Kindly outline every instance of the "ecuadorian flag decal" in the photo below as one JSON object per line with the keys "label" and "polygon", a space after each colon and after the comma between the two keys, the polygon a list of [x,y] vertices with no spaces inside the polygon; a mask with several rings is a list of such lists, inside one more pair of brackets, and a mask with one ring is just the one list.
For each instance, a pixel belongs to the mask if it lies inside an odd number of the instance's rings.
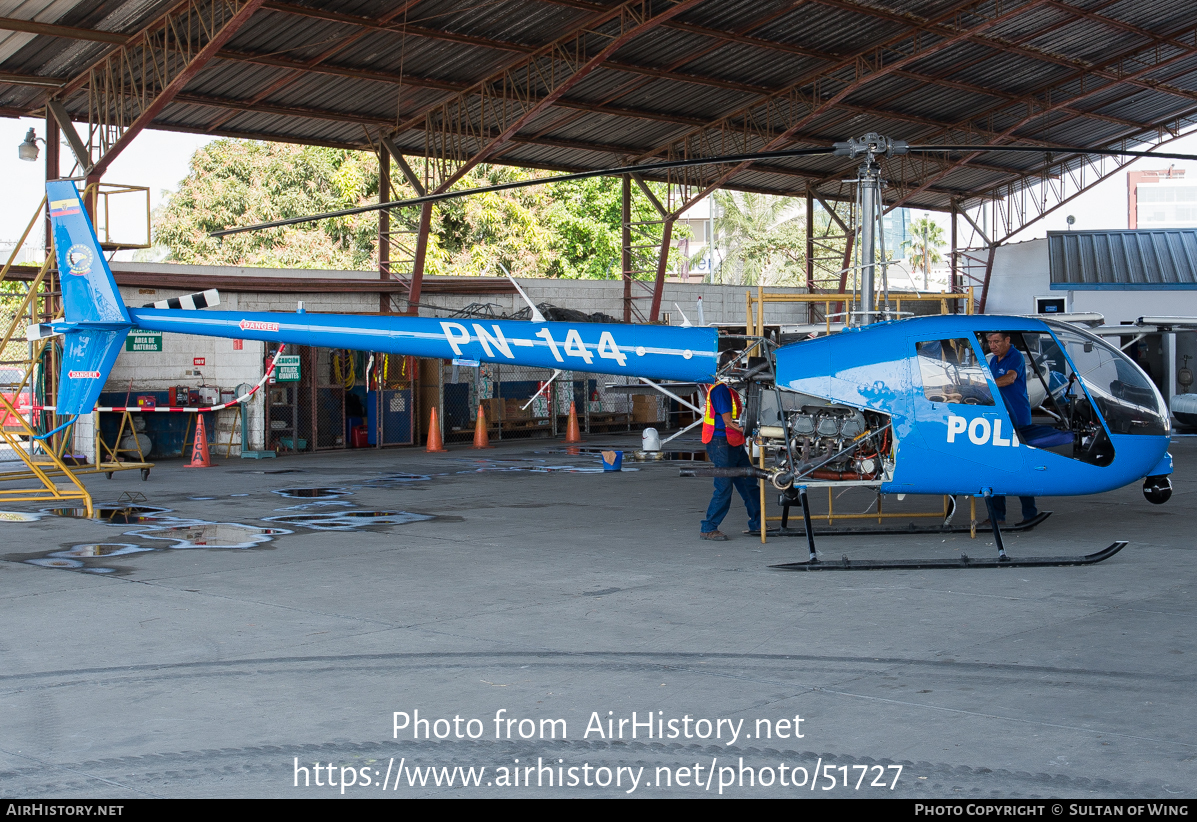
{"label": "ecuadorian flag decal", "polygon": [[62,200],[51,201],[49,211],[51,217],[59,217],[81,213],[81,211],[78,199],[66,199]]}

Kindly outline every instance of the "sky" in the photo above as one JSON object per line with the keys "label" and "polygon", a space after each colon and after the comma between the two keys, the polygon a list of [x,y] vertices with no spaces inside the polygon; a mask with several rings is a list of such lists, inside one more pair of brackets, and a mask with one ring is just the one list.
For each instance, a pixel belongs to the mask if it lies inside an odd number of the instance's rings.
{"label": "sky", "polygon": [[[1188,176],[1197,176],[1197,162],[1188,162],[1145,158],[1138,160],[1013,237],[1010,242],[1019,242],[1047,236],[1047,231],[1068,231],[1067,216],[1072,215],[1077,218],[1071,230],[1128,229],[1127,198],[1127,172],[1166,168],[1174,162],[1178,169],[1188,168]],[[1174,140],[1159,149],[1162,151],[1197,154],[1197,132]],[[950,229],[950,216],[945,213],[912,210],[912,221],[927,215],[943,228],[946,238]],[[965,222],[960,219],[961,231],[960,242],[962,246],[968,239]]]}
{"label": "sky", "polygon": [[[188,174],[190,160],[196,149],[215,139],[207,136],[148,130],[138,136],[132,145],[115,160],[104,177],[104,182],[149,187],[151,211],[163,201],[165,192],[176,191],[180,182]],[[45,120],[0,118],[0,169],[7,193],[0,201],[0,243],[7,242],[6,249],[19,238],[44,194],[45,145],[37,143],[41,153],[35,163],[18,159],[18,148],[30,127],[35,128],[37,137],[45,139]],[[115,195],[110,202],[114,214],[112,234],[114,240],[133,239],[140,240],[144,235],[145,195],[126,194],[126,206],[122,210]],[[60,150],[61,174],[68,174],[74,157],[65,143]],[[122,252],[118,259],[130,259],[133,252]]]}
{"label": "sky", "polygon": [[[199,135],[147,130],[137,137],[133,145],[114,161],[104,178],[105,182],[149,187],[151,210],[159,205],[189,172],[189,162],[194,151],[215,138]],[[39,137],[45,137],[45,123],[41,120],[0,118],[0,165],[7,193],[0,201],[0,241],[8,248],[17,240],[44,194],[44,146],[38,143],[43,153],[36,162],[20,161],[16,149],[32,126]],[[1167,167],[1172,161],[1141,159],[1014,237],[1013,242],[1046,236],[1047,231],[1067,230],[1067,215],[1075,216],[1074,230],[1127,229],[1127,205],[1126,172]],[[114,239],[139,238],[144,235],[144,195],[124,195],[127,199],[123,214],[117,198],[112,199]],[[1197,154],[1197,132],[1169,143],[1164,150]],[[942,226],[946,235],[950,228],[950,217],[945,213],[913,211],[912,219],[927,215]],[[70,171],[71,151],[64,145],[61,150],[62,174]],[[965,223],[961,220],[961,244],[966,243]],[[122,252],[118,259],[130,259],[133,252]],[[1197,162],[1189,164],[1192,173],[1197,177]],[[1177,168],[1186,168],[1185,163],[1177,162]]]}

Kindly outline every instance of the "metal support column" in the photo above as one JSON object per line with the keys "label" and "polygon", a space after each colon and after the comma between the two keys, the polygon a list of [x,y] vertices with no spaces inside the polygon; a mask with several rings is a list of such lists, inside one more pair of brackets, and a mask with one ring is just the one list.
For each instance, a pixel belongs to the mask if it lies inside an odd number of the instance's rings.
{"label": "metal support column", "polygon": [[[390,215],[388,210],[384,209],[378,212],[378,260],[380,280],[391,280],[390,242]],[[379,164],[379,202],[387,202],[391,196],[390,173],[390,153],[385,144],[380,144],[378,152]],[[379,292],[379,313],[389,314],[391,311],[390,294]]]}
{"label": "metal support column", "polygon": [[[45,156],[45,177],[46,181],[59,179],[60,174],[60,144],[61,136],[58,123],[52,113],[47,108],[45,121],[46,125]],[[52,229],[49,217],[49,209],[47,209],[45,220],[45,243],[46,253],[49,254],[52,246]]]}
{"label": "metal support column", "polygon": [[[855,238],[856,234],[856,230],[849,230],[846,236],[845,251],[842,263],[838,290],[840,294],[846,294],[847,282],[850,269]],[[837,312],[842,313],[848,308],[844,302],[838,302]],[[847,323],[847,318],[841,316],[841,321]]]}
{"label": "metal support column", "polygon": [[433,203],[425,203],[421,208],[421,213],[411,282],[409,286],[407,314],[413,316],[418,315],[418,305],[420,297],[428,239],[430,230],[433,207]]}
{"label": "metal support column", "polygon": [[671,242],[671,238],[674,219],[674,215],[667,215],[664,220],[661,244],[650,312],[649,322],[655,323],[659,321],[661,304],[663,295],[663,289],[667,268]]}
{"label": "metal support column", "polygon": [[987,259],[980,301],[978,309],[978,313],[985,314],[988,293],[989,289],[991,276],[997,243],[990,243]]}
{"label": "metal support column", "polygon": [[630,174],[623,174],[622,181],[621,219],[622,232],[621,255],[621,266],[623,282],[623,319],[624,323],[630,323],[632,318],[632,300],[631,283],[632,277],[631,240],[631,178]]}
{"label": "metal support column", "polygon": [[[805,262],[806,287],[808,293],[814,293],[815,289],[814,280],[814,223],[813,219],[814,199],[812,190],[808,187],[806,191],[806,239]],[[815,315],[814,303],[810,303],[807,307],[807,323],[813,323]]]}
{"label": "metal support column", "polygon": [[[953,200],[951,207],[951,229],[950,274],[949,293],[958,293],[960,284],[958,266],[958,241],[957,237],[958,223],[958,204]],[[957,310],[955,301],[950,302],[950,311],[954,314]]]}

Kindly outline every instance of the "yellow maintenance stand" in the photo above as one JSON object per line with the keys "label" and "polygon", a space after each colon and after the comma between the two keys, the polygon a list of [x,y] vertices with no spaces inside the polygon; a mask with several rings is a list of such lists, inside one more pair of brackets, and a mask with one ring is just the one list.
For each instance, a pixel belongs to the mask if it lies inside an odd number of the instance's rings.
{"label": "yellow maintenance stand", "polygon": [[[16,259],[35,226],[45,219],[46,200],[44,196],[0,273],[0,371],[0,446],[6,446],[23,467],[0,472],[0,503],[47,501],[85,506],[88,516],[95,514],[92,497],[79,479],[80,475],[130,470],[141,470],[144,479],[152,466],[138,450],[136,459],[119,459],[118,448],[108,448],[101,439],[97,418],[95,459],[90,465],[64,455],[73,438],[69,430],[41,440],[41,431],[54,430],[59,423],[53,409],[59,374],[59,354],[52,338],[28,343],[24,330],[30,325],[62,318],[59,279],[53,247],[47,247],[44,261],[32,278],[14,276]],[[149,235],[149,209],[148,188],[101,185],[96,197],[106,214],[109,195],[138,192],[145,195],[147,244]],[[102,247],[106,250],[147,247],[143,244],[113,243],[104,226]],[[85,201],[93,187],[84,192]]]}

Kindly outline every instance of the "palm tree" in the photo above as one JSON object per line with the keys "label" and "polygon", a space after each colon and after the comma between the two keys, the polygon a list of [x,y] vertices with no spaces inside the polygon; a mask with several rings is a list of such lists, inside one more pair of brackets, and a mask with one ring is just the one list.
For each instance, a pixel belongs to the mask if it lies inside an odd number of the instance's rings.
{"label": "palm tree", "polygon": [[795,199],[744,192],[721,191],[714,192],[717,209],[714,224],[716,243],[722,258],[718,281],[737,285],[776,284],[792,280],[798,282],[804,277],[805,255],[805,234],[804,217]]}
{"label": "palm tree", "polygon": [[929,289],[929,267],[931,263],[938,263],[943,259],[938,250],[944,246],[944,233],[942,228],[929,217],[925,216],[911,223],[910,230],[913,238],[902,244],[910,248],[910,262],[913,269],[922,268],[924,275],[924,291]]}

